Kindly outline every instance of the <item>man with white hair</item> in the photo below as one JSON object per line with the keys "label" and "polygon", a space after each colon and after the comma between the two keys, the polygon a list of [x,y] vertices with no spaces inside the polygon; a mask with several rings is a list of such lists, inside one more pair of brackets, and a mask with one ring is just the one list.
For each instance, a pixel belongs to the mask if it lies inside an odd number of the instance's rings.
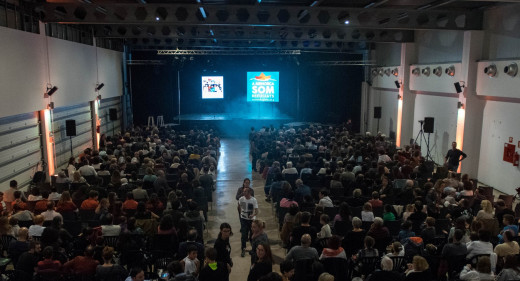
{"label": "man with white hair", "polygon": [[385,256],[381,259],[381,270],[374,271],[368,278],[367,280],[370,281],[386,281],[390,280],[395,281],[393,280],[398,281],[403,280],[401,276],[398,272],[394,271],[393,270],[393,261],[389,257]]}
{"label": "man with white hair", "polygon": [[286,168],[282,170],[282,174],[298,174],[297,168],[293,167],[293,163],[290,161],[289,160],[286,164],[287,166]]}

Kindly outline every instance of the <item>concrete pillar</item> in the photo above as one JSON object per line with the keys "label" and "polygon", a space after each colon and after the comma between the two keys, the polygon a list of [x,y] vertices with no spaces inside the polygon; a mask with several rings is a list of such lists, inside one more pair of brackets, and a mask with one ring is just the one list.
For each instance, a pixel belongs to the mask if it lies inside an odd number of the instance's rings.
{"label": "concrete pillar", "polygon": [[402,82],[399,93],[402,97],[402,106],[398,106],[402,113],[402,118],[400,132],[400,136],[396,136],[400,142],[395,144],[400,147],[403,147],[409,143],[410,139],[414,138],[413,134],[414,118],[415,94],[410,91],[409,86],[409,79],[410,65],[416,63],[415,43],[402,43],[401,52],[401,58],[399,78]]}
{"label": "concrete pillar", "polygon": [[[465,86],[463,93],[459,94],[459,100],[465,105],[465,116],[464,127],[462,131],[462,143],[458,144],[458,148],[467,154],[468,158],[460,163],[461,172],[469,174],[473,178],[477,178],[478,174],[483,116],[483,112],[486,101],[478,98],[476,92],[477,68],[477,61],[482,57],[482,52],[484,31],[465,31],[464,35],[461,72]],[[459,127],[456,132],[459,134]]]}
{"label": "concrete pillar", "polygon": [[39,111],[39,116],[41,129],[42,139],[41,137],[42,143],[42,152],[44,161],[47,163],[47,171],[46,171],[49,176],[49,178],[55,174],[56,165],[55,162],[55,147],[54,136],[52,126],[52,109],[47,109]]}

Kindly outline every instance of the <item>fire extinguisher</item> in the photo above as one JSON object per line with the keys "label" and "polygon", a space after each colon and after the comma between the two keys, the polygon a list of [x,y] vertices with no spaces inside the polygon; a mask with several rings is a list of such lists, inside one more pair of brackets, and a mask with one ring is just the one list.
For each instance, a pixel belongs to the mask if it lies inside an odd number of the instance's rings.
{"label": "fire extinguisher", "polygon": [[515,166],[519,166],[519,164],[520,156],[518,152],[515,152],[513,161],[513,165]]}

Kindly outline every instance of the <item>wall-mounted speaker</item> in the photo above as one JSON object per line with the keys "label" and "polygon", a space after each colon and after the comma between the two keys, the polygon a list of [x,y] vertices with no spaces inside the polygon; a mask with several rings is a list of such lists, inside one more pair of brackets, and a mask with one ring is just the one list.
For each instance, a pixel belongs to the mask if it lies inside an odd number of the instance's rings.
{"label": "wall-mounted speaker", "polygon": [[374,118],[376,119],[380,119],[381,117],[382,107],[374,107]]}
{"label": "wall-mounted speaker", "polygon": [[71,119],[65,121],[66,123],[66,136],[76,136],[76,124],[75,120]]}
{"label": "wall-mounted speaker", "polygon": [[434,131],[434,118],[432,117],[425,117],[424,122],[423,129],[425,134],[426,133],[433,133]]}
{"label": "wall-mounted speaker", "polygon": [[109,111],[109,115],[110,121],[114,121],[118,120],[118,118],[117,109],[113,108],[110,108]]}
{"label": "wall-mounted speaker", "polygon": [[461,82],[455,82],[454,85],[457,93],[462,93],[463,89],[462,91],[462,87],[460,83]]}

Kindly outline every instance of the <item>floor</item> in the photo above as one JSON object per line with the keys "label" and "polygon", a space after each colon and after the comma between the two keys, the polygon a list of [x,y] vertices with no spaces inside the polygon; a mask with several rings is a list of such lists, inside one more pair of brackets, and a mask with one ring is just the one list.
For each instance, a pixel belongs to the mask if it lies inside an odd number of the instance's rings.
{"label": "floor", "polygon": [[[240,224],[237,211],[237,202],[235,198],[236,191],[242,184],[244,178],[250,178],[255,193],[255,197],[258,201],[259,205],[259,213],[258,218],[266,222],[266,227],[265,231],[268,235],[272,250],[275,263],[278,264],[273,266],[274,271],[280,271],[278,266],[285,256],[285,251],[281,246],[277,224],[271,204],[265,201],[265,194],[263,190],[264,185],[264,181],[258,173],[252,174],[251,162],[249,155],[249,141],[246,139],[222,139],[218,167],[216,190],[214,194],[214,201],[210,207],[208,222],[207,226],[208,231],[205,235],[205,239],[206,247],[212,247],[215,240],[219,232],[220,223],[227,222],[232,226],[233,235],[230,240],[232,251],[231,255],[234,265],[230,276],[230,280],[246,280],[251,265],[249,254],[244,257],[240,257],[241,248],[240,243]],[[248,242],[247,249],[251,249],[251,245]]]}

